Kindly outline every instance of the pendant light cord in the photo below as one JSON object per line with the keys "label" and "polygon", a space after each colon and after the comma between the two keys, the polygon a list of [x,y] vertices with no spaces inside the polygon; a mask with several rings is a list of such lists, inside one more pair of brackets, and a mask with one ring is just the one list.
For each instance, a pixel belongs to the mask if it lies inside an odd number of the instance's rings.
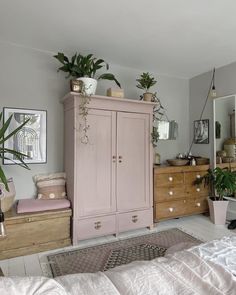
{"label": "pendant light cord", "polygon": [[[203,114],[205,110],[209,96],[210,96],[211,90],[215,89],[215,69],[214,67],[212,77],[208,91],[203,107],[200,115],[200,119],[198,120],[202,120]],[[193,138],[188,152],[187,157],[191,152],[191,150],[194,143],[194,135],[193,133]]]}

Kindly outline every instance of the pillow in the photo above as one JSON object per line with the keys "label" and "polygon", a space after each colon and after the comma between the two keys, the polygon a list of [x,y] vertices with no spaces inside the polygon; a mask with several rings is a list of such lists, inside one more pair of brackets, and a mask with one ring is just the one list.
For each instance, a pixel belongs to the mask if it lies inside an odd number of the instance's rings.
{"label": "pillow", "polygon": [[62,173],[55,173],[39,175],[34,176],[34,181],[36,185],[37,191],[37,198],[40,199],[57,199],[66,198],[66,187],[65,189],[66,179],[65,181],[66,176],[65,173],[61,172]]}

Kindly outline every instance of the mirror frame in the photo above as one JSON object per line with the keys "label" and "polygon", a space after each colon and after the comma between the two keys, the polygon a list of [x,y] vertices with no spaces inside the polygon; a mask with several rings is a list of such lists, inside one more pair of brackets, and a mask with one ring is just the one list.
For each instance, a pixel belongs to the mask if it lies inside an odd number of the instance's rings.
{"label": "mirror frame", "polygon": [[217,167],[216,166],[216,141],[215,134],[216,130],[215,126],[216,114],[215,115],[216,107],[216,100],[221,99],[223,99],[233,97],[235,98],[235,107],[236,105],[236,94],[232,94],[230,95],[215,97],[213,101],[213,168]]}

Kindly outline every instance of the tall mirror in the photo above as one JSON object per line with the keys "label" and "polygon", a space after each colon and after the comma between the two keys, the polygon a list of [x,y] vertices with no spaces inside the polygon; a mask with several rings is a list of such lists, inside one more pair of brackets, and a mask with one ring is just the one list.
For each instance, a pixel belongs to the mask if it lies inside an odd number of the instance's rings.
{"label": "tall mirror", "polygon": [[155,127],[157,127],[157,128],[159,135],[159,140],[176,140],[178,136],[178,124],[177,122],[173,120],[171,121],[164,120],[160,120],[156,122]]}
{"label": "tall mirror", "polygon": [[215,98],[213,104],[213,112],[214,132],[214,168],[217,164],[226,163],[231,163],[236,161],[236,139],[235,130],[236,123],[235,119],[236,99],[236,94],[227,96]]}

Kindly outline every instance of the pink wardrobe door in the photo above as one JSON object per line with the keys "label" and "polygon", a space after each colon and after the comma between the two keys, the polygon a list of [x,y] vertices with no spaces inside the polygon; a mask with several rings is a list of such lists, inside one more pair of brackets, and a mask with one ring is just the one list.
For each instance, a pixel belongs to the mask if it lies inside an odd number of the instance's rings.
{"label": "pink wardrobe door", "polygon": [[149,167],[150,163],[149,155],[150,149],[150,117],[146,114],[142,114],[119,112],[117,115],[117,155],[118,159],[117,164],[117,208],[119,212],[144,208],[148,208],[150,206],[149,175],[150,171]]}
{"label": "pink wardrobe door", "polygon": [[76,206],[81,217],[112,212],[116,212],[115,183],[115,178],[116,164],[113,158],[116,154],[116,113],[111,111],[95,110],[89,110],[88,118],[89,130],[88,129],[89,142],[86,144],[81,143],[80,137],[78,132],[77,144],[76,159],[77,164],[76,167],[77,171],[76,184],[77,188],[76,199]]}

